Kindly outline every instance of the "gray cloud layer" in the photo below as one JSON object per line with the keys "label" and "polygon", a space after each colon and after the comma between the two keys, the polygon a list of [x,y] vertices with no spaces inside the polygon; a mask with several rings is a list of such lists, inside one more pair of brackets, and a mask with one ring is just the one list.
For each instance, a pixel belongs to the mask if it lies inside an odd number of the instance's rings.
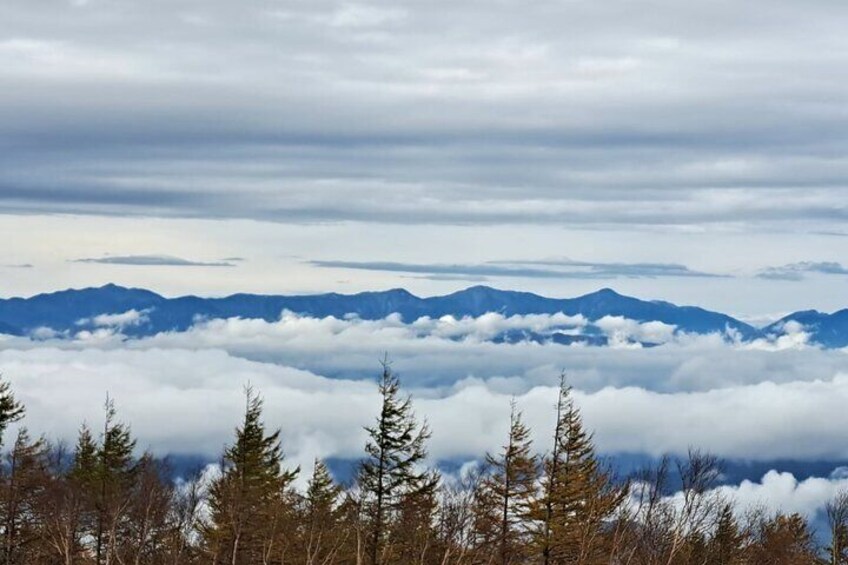
{"label": "gray cloud layer", "polygon": [[435,223],[524,222],[577,225],[808,225],[827,230],[848,218],[842,193],[848,174],[845,116],[838,101],[846,98],[845,15],[840,3],[746,2],[674,2],[670,0],[587,2],[479,2],[295,1],[248,5],[225,2],[72,2],[52,0],[47,11],[25,0],[8,0],[0,8],[0,209],[7,212],[34,211],[256,218],[283,221],[350,220]]}
{"label": "gray cloud layer", "polygon": [[75,262],[84,263],[91,263],[121,265],[144,266],[166,266],[189,267],[195,266],[206,267],[232,267],[236,265],[230,260],[208,262],[188,260],[182,258],[165,255],[132,255],[128,256],[110,256],[98,258],[86,258],[76,259]]}
{"label": "gray cloud layer", "polygon": [[683,265],[655,263],[608,263],[565,260],[542,260],[496,261],[476,265],[444,264],[425,264],[375,261],[314,260],[308,263],[317,267],[421,274],[426,277],[444,279],[485,280],[489,277],[516,277],[532,279],[578,279],[599,280],[623,277],[633,278],[684,277],[716,278],[723,276],[692,270]]}
{"label": "gray cloud layer", "polygon": [[820,262],[804,261],[776,267],[770,267],[763,270],[756,275],[760,278],[775,280],[798,281],[803,280],[806,274],[842,275],[843,276],[848,275],[848,269],[837,262]]}

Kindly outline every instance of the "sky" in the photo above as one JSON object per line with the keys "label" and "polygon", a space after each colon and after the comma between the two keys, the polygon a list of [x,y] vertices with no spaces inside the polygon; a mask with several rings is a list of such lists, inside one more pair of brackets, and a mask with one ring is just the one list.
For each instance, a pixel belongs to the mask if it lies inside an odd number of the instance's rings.
{"label": "sky", "polygon": [[626,294],[705,306],[758,322],[798,309],[835,310],[844,307],[848,274],[848,171],[844,74],[848,73],[848,14],[840,2],[619,0],[461,1],[267,1],[5,0],[0,7],[0,238],[9,243],[0,250],[0,296],[12,296],[113,282],[176,294],[347,292],[402,287],[422,295],[442,294],[477,283],[567,297],[610,286]]}

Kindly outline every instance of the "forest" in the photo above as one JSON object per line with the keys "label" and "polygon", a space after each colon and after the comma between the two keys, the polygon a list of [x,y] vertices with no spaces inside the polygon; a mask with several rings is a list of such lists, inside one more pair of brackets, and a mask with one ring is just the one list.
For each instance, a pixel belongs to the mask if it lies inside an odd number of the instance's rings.
{"label": "forest", "polygon": [[443,473],[429,465],[427,447],[430,432],[425,422],[417,421],[411,398],[402,392],[398,377],[385,362],[377,384],[383,405],[367,429],[367,441],[353,477],[344,483],[336,481],[325,462],[317,459],[309,470],[287,466],[280,431],[265,428],[261,393],[246,387],[244,416],[220,458],[219,470],[176,477],[167,460],[137,450],[130,426],[120,420],[112,402],[107,400],[103,427],[96,431],[83,424],[73,448],[27,432],[24,408],[7,381],[0,382],[0,434],[14,424],[16,436],[5,444],[0,482],[0,564],[123,565],[207,564],[212,565],[554,565],[787,565],[848,563],[848,494],[840,494],[826,506],[827,532],[815,532],[805,516],[756,510],[742,512],[713,489],[721,477],[721,461],[695,449],[683,457],[664,457],[658,464],[630,476],[618,477],[597,453],[564,377],[551,406],[554,431],[547,446],[533,446],[521,413],[513,404],[509,432],[501,449],[462,473]]}

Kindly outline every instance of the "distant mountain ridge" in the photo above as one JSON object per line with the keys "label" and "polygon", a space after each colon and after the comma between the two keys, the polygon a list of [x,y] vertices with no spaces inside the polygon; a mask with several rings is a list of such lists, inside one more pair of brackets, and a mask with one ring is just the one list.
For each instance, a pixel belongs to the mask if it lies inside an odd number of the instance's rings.
{"label": "distant mountain ridge", "polygon": [[[732,331],[744,341],[782,332],[787,322],[795,321],[815,330],[814,340],[828,347],[848,346],[848,309],[830,315],[812,311],[795,313],[765,328],[757,328],[725,314],[691,306],[680,306],[662,301],[648,301],[622,295],[608,288],[574,298],[556,299],[525,292],[500,290],[484,286],[475,286],[447,295],[422,298],[400,289],[346,295],[334,293],[299,296],[236,294],[220,298],[189,296],[167,298],[148,290],[110,284],[97,288],[71,289],[25,298],[0,299],[0,334],[27,335],[44,326],[60,332],[85,329],[96,316],[120,314],[132,310],[146,313],[142,323],[126,326],[123,331],[129,336],[140,337],[167,331],[184,331],[201,319],[241,317],[276,321],[283,310],[316,317],[356,315],[363,319],[375,320],[398,312],[406,322],[425,316],[436,318],[447,315],[476,317],[491,312],[514,315],[563,313],[572,316],[581,315],[591,322],[607,316],[618,316],[641,322],[656,321],[675,326],[680,331],[701,334]],[[574,343],[571,337],[561,336],[556,343]],[[599,344],[597,336],[587,336],[586,343]]]}

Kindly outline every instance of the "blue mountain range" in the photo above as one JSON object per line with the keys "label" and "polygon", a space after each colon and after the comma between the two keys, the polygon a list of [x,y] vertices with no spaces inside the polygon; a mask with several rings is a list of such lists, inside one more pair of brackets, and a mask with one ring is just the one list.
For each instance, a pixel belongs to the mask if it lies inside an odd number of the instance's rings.
{"label": "blue mountain range", "polygon": [[[189,296],[167,298],[145,289],[129,288],[109,284],[98,288],[72,289],[24,298],[0,299],[0,333],[23,336],[45,327],[61,332],[74,332],[92,327],[95,316],[122,313],[130,310],[145,311],[145,318],[140,324],[124,327],[124,333],[131,337],[141,337],[167,331],[184,331],[201,319],[241,317],[276,321],[283,310],[318,317],[355,315],[363,319],[380,319],[396,312],[407,322],[425,316],[478,316],[491,312],[512,315],[565,313],[572,316],[580,314],[592,322],[607,316],[618,316],[641,322],[657,321],[676,326],[679,331],[701,334],[732,331],[743,340],[782,333],[788,321],[797,321],[809,330],[814,341],[826,347],[843,347],[848,345],[848,310],[827,314],[811,311],[792,314],[764,328],[757,328],[727,315],[691,306],[680,306],[662,301],[647,301],[622,295],[607,288],[577,298],[556,299],[525,292],[500,290],[484,286],[476,286],[447,295],[422,298],[401,289],[347,295],[334,293],[296,296],[240,294],[219,298]],[[589,345],[604,345],[605,338],[590,331],[585,335],[555,334],[544,339],[565,344],[583,342]],[[500,336],[498,341],[541,340],[540,336],[513,333]]]}

